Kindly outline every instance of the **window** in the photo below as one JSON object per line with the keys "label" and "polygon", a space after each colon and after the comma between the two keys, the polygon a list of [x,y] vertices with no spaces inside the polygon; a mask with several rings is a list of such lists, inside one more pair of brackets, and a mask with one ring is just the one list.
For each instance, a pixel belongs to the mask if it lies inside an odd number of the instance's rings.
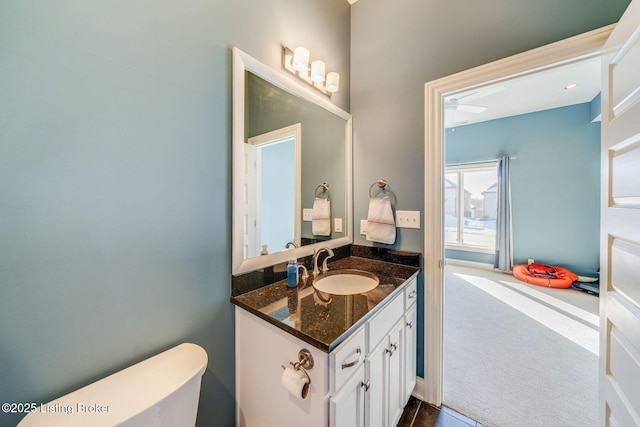
{"label": "window", "polygon": [[490,253],[495,252],[497,205],[497,162],[451,166],[445,167],[444,201],[445,213],[445,244],[447,248]]}

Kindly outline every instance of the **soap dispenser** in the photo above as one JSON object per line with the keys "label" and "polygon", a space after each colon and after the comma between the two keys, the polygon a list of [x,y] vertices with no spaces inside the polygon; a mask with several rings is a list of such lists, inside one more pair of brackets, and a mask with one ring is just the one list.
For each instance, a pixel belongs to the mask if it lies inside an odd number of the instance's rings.
{"label": "soap dispenser", "polygon": [[298,264],[296,258],[289,261],[287,268],[287,287],[293,288],[298,286]]}

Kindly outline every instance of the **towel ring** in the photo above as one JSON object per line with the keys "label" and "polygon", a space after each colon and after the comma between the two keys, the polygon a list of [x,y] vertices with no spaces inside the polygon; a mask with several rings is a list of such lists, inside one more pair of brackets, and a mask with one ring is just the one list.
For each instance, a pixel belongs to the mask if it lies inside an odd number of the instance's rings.
{"label": "towel ring", "polygon": [[322,195],[326,193],[326,199],[330,199],[330,194],[329,185],[327,182],[323,182],[322,184],[317,186],[314,192],[314,197],[318,197],[318,191],[320,188],[321,192],[320,195]]}
{"label": "towel ring", "polygon": [[372,191],[375,185],[377,185],[384,193],[385,189],[391,192],[391,188],[384,178],[380,178],[370,186],[369,191],[370,198],[373,198]]}

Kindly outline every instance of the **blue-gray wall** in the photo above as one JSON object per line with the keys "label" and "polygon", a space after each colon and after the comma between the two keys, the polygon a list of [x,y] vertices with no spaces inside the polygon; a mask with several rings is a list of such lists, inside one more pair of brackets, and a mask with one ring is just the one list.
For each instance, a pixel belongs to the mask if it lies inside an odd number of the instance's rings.
{"label": "blue-gray wall", "polygon": [[[0,267],[0,402],[40,402],[67,392],[184,340],[195,341],[207,350],[210,360],[203,382],[199,424],[228,426],[233,423],[234,366],[232,309],[228,301],[230,284],[230,172],[231,110],[230,46],[234,44],[273,68],[280,69],[280,44],[305,46],[341,73],[341,89],[332,101],[354,115],[354,193],[355,221],[366,217],[369,184],[384,175],[396,193],[400,209],[423,210],[423,86],[427,81],[615,22],[630,1],[606,0],[444,2],[360,0],[350,9],[346,0],[248,0],[101,2],[7,0],[0,3]],[[401,230],[396,247],[422,251],[423,231]],[[13,425],[19,417],[0,414],[0,425]],[[363,237],[356,236],[356,243],[367,244]]]}
{"label": "blue-gray wall", "polygon": [[[231,197],[231,45],[235,45],[275,69],[280,69],[281,44],[305,46],[341,73],[341,90],[332,101],[349,111],[350,8],[346,0],[312,0],[110,1],[106,2],[7,0],[0,2],[0,338],[0,402],[43,402],[68,392],[183,341],[195,342],[206,349],[210,361],[203,378],[198,424],[230,427],[234,422],[234,329],[230,293]],[[0,413],[0,426],[14,426],[21,416]]]}
{"label": "blue-gray wall", "polygon": [[[576,105],[448,129],[446,135],[445,163],[460,163],[498,158],[504,155],[519,156],[511,164],[512,229],[514,264],[525,263],[530,257],[544,264],[564,266],[579,274],[596,277],[599,265],[600,141],[600,122],[591,123],[591,103]],[[447,257],[473,261],[494,263],[491,256],[469,252],[447,250]]]}
{"label": "blue-gray wall", "polygon": [[[351,105],[354,118],[354,217],[356,226],[367,214],[369,185],[381,176],[387,178],[397,196],[397,209],[423,211],[424,197],[424,83],[616,22],[629,4],[630,0],[567,0],[511,1],[495,0],[475,1],[463,0],[441,1],[407,0],[398,1],[380,0],[360,0],[352,6],[351,15]],[[395,248],[423,251],[423,230],[400,229]],[[423,329],[419,329],[418,373],[423,376]],[[372,245],[361,236],[356,234],[355,243]],[[423,310],[421,304],[418,309],[419,325],[423,326]]]}

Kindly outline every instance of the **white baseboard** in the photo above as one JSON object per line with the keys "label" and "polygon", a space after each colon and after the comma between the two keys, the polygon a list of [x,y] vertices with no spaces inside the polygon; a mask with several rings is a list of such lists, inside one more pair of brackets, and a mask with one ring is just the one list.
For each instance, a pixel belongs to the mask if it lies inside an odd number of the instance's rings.
{"label": "white baseboard", "polygon": [[425,382],[424,378],[420,377],[416,377],[416,385],[412,393],[412,396],[422,401],[424,401],[424,397],[425,393],[424,392]]}
{"label": "white baseboard", "polygon": [[450,258],[446,258],[446,265],[456,265],[461,266],[481,269],[488,270],[493,270],[494,268],[492,264],[470,261],[455,259]]}

